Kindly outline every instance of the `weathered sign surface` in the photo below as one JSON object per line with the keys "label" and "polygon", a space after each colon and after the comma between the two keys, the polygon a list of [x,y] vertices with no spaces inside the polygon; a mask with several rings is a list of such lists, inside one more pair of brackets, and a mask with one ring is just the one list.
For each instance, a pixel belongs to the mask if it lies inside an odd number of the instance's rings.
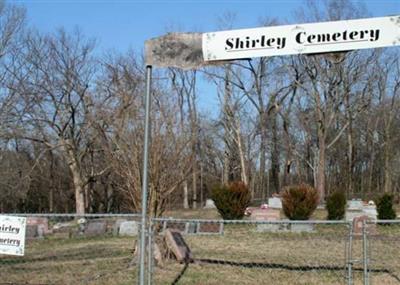
{"label": "weathered sign surface", "polygon": [[175,67],[185,69],[197,68],[205,65],[203,58],[202,47],[202,33],[169,33],[167,35],[149,40],[145,42],[145,57],[146,65],[152,65],[160,67]]}
{"label": "weathered sign surface", "polygon": [[17,255],[24,256],[25,240],[26,218],[22,217],[8,216],[4,215],[0,215],[0,254]]}

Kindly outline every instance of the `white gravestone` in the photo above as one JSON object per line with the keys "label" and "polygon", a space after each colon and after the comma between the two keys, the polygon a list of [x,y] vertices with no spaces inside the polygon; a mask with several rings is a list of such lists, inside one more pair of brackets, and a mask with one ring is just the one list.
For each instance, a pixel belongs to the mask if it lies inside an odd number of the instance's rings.
{"label": "white gravestone", "polygon": [[353,200],[349,200],[347,204],[348,204],[348,209],[351,210],[362,210],[363,208],[363,201],[360,199],[351,199]]}
{"label": "white gravestone", "polygon": [[282,202],[280,198],[276,197],[273,197],[268,199],[268,205],[270,208],[281,209],[282,209]]}
{"label": "white gravestone", "polygon": [[377,216],[378,214],[376,208],[376,206],[374,205],[368,205],[363,207],[363,211],[364,215],[373,220],[377,220]]}
{"label": "white gravestone", "polygon": [[207,198],[206,203],[204,207],[206,209],[215,209],[216,207],[214,201],[212,199],[208,199]]}
{"label": "white gravestone", "polygon": [[376,207],[372,201],[368,205],[364,205],[363,201],[358,199],[356,200],[352,200],[348,201],[348,208],[346,211],[346,221],[353,221],[353,219],[358,217],[365,216],[366,216],[372,220],[377,220],[377,212]]}
{"label": "white gravestone", "polygon": [[134,221],[125,221],[120,223],[119,235],[122,236],[137,236],[138,234],[138,223]]}
{"label": "white gravestone", "polygon": [[20,217],[0,215],[0,254],[15,255],[24,256],[25,241],[26,217]]}

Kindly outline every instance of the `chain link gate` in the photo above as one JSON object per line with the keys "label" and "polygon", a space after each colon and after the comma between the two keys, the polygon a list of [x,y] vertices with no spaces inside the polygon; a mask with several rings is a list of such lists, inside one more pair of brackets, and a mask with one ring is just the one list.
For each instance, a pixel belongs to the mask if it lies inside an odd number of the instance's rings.
{"label": "chain link gate", "polygon": [[364,285],[395,284],[400,284],[400,220],[379,220],[375,222],[365,220],[363,229],[364,237]]}

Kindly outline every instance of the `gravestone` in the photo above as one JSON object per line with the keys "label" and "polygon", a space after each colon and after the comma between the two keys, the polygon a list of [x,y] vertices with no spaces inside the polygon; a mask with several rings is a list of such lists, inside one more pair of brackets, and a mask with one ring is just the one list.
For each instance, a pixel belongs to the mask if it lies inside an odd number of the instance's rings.
{"label": "gravestone", "polygon": [[49,227],[48,218],[42,217],[27,217],[27,225],[33,226],[35,225],[39,227],[42,234],[43,235],[50,233]]}
{"label": "gravestone", "polygon": [[251,215],[251,220],[260,221],[275,221],[280,219],[280,211],[276,209],[253,209]]}
{"label": "gravestone", "polygon": [[309,233],[310,232],[314,232],[315,230],[314,224],[308,223],[291,223],[290,226],[290,231],[296,233],[300,233],[305,232]]}
{"label": "gravestone", "polygon": [[119,235],[122,236],[137,236],[138,234],[138,223],[134,221],[125,221],[120,223]]}
{"label": "gravestone", "polygon": [[[363,225],[364,221],[366,222],[370,222],[372,221],[370,217],[364,215],[364,216],[355,217],[353,221],[353,234],[357,236],[359,236],[363,234]],[[367,234],[375,234],[376,232],[376,224],[374,223],[366,223],[366,228]]]}
{"label": "gravestone", "polygon": [[345,220],[348,221],[353,221],[354,218],[359,217],[364,215],[363,209],[364,205],[363,206],[363,201],[359,199],[352,199],[347,202],[347,207],[345,215]]}
{"label": "gravestone", "polygon": [[26,228],[26,239],[32,239],[39,238],[39,236],[38,225],[27,225]]}
{"label": "gravestone", "polygon": [[224,223],[199,223],[198,226],[198,234],[223,234],[224,227]]}
{"label": "gravestone", "polygon": [[207,199],[204,207],[206,209],[215,209],[216,207],[214,201],[211,199]]}
{"label": "gravestone", "polygon": [[119,219],[115,220],[115,221],[113,225],[113,235],[117,236],[119,232],[121,223],[124,222],[128,221],[126,220],[128,219]]}
{"label": "gravestone", "polygon": [[282,203],[281,198],[277,197],[273,197],[268,199],[268,204],[269,208],[280,209],[282,209]]}
{"label": "gravestone", "polygon": [[[280,220],[280,210],[269,208],[271,209],[257,209],[253,210],[251,215],[251,219],[257,221],[276,221]],[[281,230],[281,225],[279,224],[257,224],[257,232],[264,232],[277,231]]]}
{"label": "gravestone", "polygon": [[106,233],[107,227],[107,223],[103,221],[89,221],[84,231],[84,235],[87,236],[96,236],[103,235]]}
{"label": "gravestone", "polygon": [[165,233],[165,239],[167,246],[171,251],[179,262],[191,262],[193,261],[192,254],[190,249],[186,243],[183,237],[179,231],[167,229]]}
{"label": "gravestone", "polygon": [[352,199],[347,202],[348,208],[350,210],[362,210],[364,205],[363,206],[363,201],[360,199]]}
{"label": "gravestone", "polygon": [[67,232],[74,226],[71,223],[67,222],[63,223],[58,223],[54,224],[53,228],[52,229],[53,232]]}
{"label": "gravestone", "polygon": [[363,207],[363,211],[364,215],[368,216],[369,218],[373,220],[377,220],[377,216],[378,214],[376,208],[376,206],[374,205],[367,205]]}

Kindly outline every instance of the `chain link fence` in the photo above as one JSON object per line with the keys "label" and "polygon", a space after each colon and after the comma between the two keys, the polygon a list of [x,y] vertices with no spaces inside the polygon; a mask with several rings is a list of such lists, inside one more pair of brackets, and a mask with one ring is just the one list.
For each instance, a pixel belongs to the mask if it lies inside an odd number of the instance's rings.
{"label": "chain link fence", "polygon": [[28,215],[20,214],[16,216],[27,216],[26,240],[24,256],[0,255],[0,284],[75,284],[137,284],[137,253],[135,249],[140,228],[139,220],[141,216],[132,214],[88,215],[81,216],[65,214]]}
{"label": "chain link fence", "polygon": [[[248,220],[232,221],[159,218],[150,220],[149,229],[146,235],[146,285],[155,284],[354,284],[400,284],[400,220],[392,221],[376,221],[362,220],[360,224],[342,221],[252,221]],[[0,255],[0,284],[112,284],[138,284],[138,274],[140,223],[140,215],[128,214],[92,215],[46,214],[38,215],[16,215],[27,217],[25,256]]]}
{"label": "chain link fence", "polygon": [[365,284],[370,284],[374,285],[383,284],[389,285],[390,284],[400,284],[400,220],[395,220],[391,221],[379,221],[375,223],[368,221],[365,222],[365,250],[366,254],[365,267]]}
{"label": "chain link fence", "polygon": [[153,219],[152,225],[154,262],[152,278],[154,284],[350,284],[354,282],[362,282],[363,265],[352,265],[349,261],[353,256],[349,252],[359,245],[361,239],[355,244],[350,245],[352,230],[352,225],[343,221],[334,222],[320,221],[307,221],[303,222],[285,221],[270,222],[262,221],[240,221]]}

